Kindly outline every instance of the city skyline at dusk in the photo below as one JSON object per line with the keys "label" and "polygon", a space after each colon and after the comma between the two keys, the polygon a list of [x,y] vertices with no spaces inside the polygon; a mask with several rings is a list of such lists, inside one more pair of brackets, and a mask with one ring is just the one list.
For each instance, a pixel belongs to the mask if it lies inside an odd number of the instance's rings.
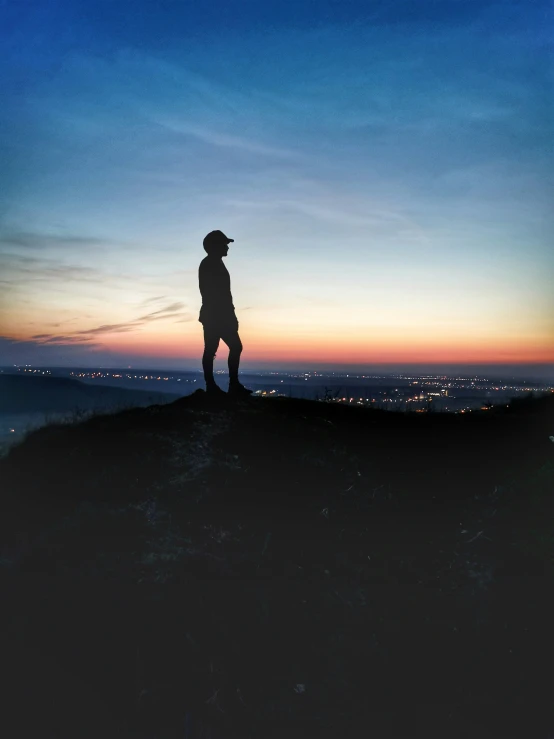
{"label": "city skyline at dusk", "polygon": [[[56,0],[49,2],[2,3],[0,147],[4,164],[0,173],[0,365],[22,364],[118,367],[199,368],[203,344],[197,272],[205,233],[219,228],[235,240],[226,259],[244,348],[242,367],[372,367],[390,371],[414,366],[442,371],[465,368],[554,377],[554,256],[549,244],[552,230],[551,67],[546,4],[514,2],[379,2],[263,3],[133,3]],[[217,367],[227,355],[222,344]]]}

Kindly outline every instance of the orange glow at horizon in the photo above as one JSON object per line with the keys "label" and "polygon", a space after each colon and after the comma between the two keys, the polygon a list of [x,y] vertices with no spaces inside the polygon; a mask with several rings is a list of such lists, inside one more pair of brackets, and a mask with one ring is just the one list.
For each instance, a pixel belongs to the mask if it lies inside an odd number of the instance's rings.
{"label": "orange glow at horizon", "polygon": [[[359,312],[352,319],[350,313],[334,314],[299,314],[296,318],[285,310],[283,315],[237,311],[240,323],[239,331],[244,347],[242,361],[252,364],[257,362],[296,365],[306,363],[326,365],[433,364],[554,364],[554,344],[551,320],[545,319],[520,323],[469,319],[463,321],[443,315],[414,318],[413,314],[378,315]],[[44,344],[83,347],[88,357],[112,355],[122,362],[126,356],[155,362],[165,359],[200,362],[203,351],[203,332],[194,309],[178,321],[171,312],[160,321],[142,324],[131,320],[133,313],[114,315],[110,310],[99,317],[96,325],[90,320],[76,319],[71,324],[71,330],[58,338],[51,335]],[[48,324],[41,331],[39,322],[28,320],[26,331],[14,332],[17,323],[15,317],[7,332],[15,341],[34,342],[39,346]],[[215,363],[225,366],[228,352],[226,345],[221,341]]]}
{"label": "orange glow at horizon", "polygon": [[[355,341],[352,336],[329,336],[328,341],[320,335],[311,337],[307,332],[286,337],[282,335],[250,335],[249,331],[240,332],[244,347],[242,360],[250,362],[260,361],[282,363],[318,362],[324,364],[446,363],[516,363],[520,364],[541,363],[554,363],[554,349],[551,342],[545,336],[490,339],[486,337],[462,337],[455,341],[451,339],[447,341],[439,337],[428,337],[424,340],[406,339],[399,341],[397,337],[359,337]],[[97,351],[112,351],[147,358],[200,359],[203,349],[202,329],[199,325],[192,330],[177,335],[173,332],[165,335],[146,335],[126,334],[105,336]],[[226,360],[228,349],[222,340],[215,361]]]}

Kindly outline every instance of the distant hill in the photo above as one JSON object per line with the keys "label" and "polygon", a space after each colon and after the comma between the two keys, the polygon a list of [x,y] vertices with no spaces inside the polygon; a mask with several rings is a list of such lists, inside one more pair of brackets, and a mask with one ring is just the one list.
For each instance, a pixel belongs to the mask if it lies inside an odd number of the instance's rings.
{"label": "distant hill", "polygon": [[554,456],[554,396],[516,400],[508,407],[465,414],[405,414],[294,399],[212,400],[200,391],[171,403],[98,416],[77,424],[53,425],[32,432],[0,460],[0,569],[3,603],[0,613],[0,677],[4,677],[0,732],[10,737],[174,739],[307,739],[425,737],[429,739],[501,739],[551,736],[552,585]]}
{"label": "distant hill", "polygon": [[98,386],[84,383],[77,380],[66,378],[35,376],[31,377],[14,374],[0,374],[0,413],[69,412],[75,410],[91,410],[151,405],[170,402],[180,397],[176,394],[134,390],[109,386]]}

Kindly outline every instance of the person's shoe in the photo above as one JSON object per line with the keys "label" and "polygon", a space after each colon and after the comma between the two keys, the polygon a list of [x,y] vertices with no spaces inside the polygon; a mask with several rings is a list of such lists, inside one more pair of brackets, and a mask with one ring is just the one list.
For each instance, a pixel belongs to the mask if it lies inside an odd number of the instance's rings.
{"label": "person's shoe", "polygon": [[211,397],[222,397],[227,395],[218,385],[214,383],[215,384],[206,385],[206,394]]}
{"label": "person's shoe", "polygon": [[235,397],[250,397],[253,391],[245,387],[240,383],[229,383],[228,395]]}

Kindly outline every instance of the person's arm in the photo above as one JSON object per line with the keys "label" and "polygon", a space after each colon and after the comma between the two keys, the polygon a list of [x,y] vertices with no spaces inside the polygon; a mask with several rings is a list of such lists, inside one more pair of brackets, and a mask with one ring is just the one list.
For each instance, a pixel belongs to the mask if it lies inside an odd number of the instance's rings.
{"label": "person's arm", "polygon": [[199,287],[202,299],[204,305],[214,304],[217,300],[218,295],[217,286],[217,282],[214,274],[210,267],[209,263],[205,261],[201,263],[199,270]]}
{"label": "person's arm", "polygon": [[219,312],[225,312],[234,310],[230,289],[228,273],[223,266],[214,265],[207,261],[200,264],[199,275],[199,286],[203,301],[203,305],[210,311],[215,310]]}

